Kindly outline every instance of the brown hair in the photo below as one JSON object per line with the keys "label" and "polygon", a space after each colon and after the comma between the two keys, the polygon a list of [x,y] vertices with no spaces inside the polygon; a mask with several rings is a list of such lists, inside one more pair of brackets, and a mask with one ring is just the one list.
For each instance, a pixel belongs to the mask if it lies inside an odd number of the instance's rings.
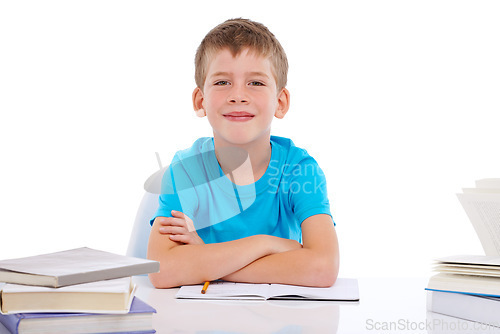
{"label": "brown hair", "polygon": [[259,55],[270,59],[277,84],[278,91],[285,87],[287,82],[288,63],[286,55],[282,47],[276,38],[263,24],[246,19],[239,18],[225,21],[214,28],[205,36],[197,50],[195,58],[195,80],[198,87],[203,90],[204,82],[205,81],[209,62],[216,53],[223,49],[228,48],[233,56],[237,56],[243,49],[248,48]]}

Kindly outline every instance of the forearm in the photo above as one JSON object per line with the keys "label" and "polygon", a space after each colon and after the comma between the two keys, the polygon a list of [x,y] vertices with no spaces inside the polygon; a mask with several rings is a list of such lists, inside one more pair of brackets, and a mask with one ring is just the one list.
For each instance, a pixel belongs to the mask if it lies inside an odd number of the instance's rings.
{"label": "forearm", "polygon": [[171,234],[159,233],[164,221],[171,218],[158,217],[153,224],[148,245],[148,258],[160,262],[160,273],[150,274],[150,279],[155,287],[164,288],[188,284],[196,284],[205,281],[218,279],[231,273],[237,271],[258,259],[267,255],[300,248],[301,246],[298,242],[290,240],[267,235],[257,235],[237,240],[222,243],[208,244],[184,244],[180,242],[173,241]]}
{"label": "forearm", "polygon": [[150,236],[148,247],[148,258],[160,261],[160,273],[150,274],[150,280],[156,288],[165,288],[189,284],[196,284],[221,278],[228,280],[243,282],[268,283],[278,283],[311,286],[328,286],[333,284],[336,279],[338,271],[338,244],[333,223],[329,215],[318,215],[307,218],[302,225],[304,247],[296,241],[267,235],[258,235],[228,242],[213,244],[185,244],[171,240],[174,235],[160,233],[161,219],[171,220],[171,218],[158,217],[153,225]]}
{"label": "forearm", "polygon": [[335,282],[338,272],[339,265],[338,256],[338,252],[330,255],[319,254],[313,250],[305,248],[296,250],[264,256],[241,269],[222,278],[224,279],[237,282],[260,283],[274,283],[321,287],[330,286]]}
{"label": "forearm", "polygon": [[308,218],[302,223],[303,237],[303,248],[266,256],[257,260],[238,271],[224,277],[223,279],[240,282],[263,283],[277,283],[310,286],[331,286],[335,281],[337,277],[339,268],[339,250],[336,232],[331,219],[329,215],[316,215]]}
{"label": "forearm", "polygon": [[271,253],[271,251],[264,239],[265,236],[253,236],[247,238],[223,243],[198,245],[182,245],[172,248],[168,251],[150,256],[160,262],[160,272],[150,276],[156,287],[170,287],[191,284],[197,284],[204,281],[215,280],[238,270],[256,260]]}

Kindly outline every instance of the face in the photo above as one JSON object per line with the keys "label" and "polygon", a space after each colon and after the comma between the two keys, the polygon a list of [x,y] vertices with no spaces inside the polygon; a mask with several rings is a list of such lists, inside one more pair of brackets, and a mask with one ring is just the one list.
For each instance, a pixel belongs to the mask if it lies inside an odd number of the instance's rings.
{"label": "face", "polygon": [[196,109],[203,108],[213,129],[215,140],[222,144],[244,145],[259,140],[269,140],[271,124],[273,117],[283,118],[288,109],[289,97],[287,89],[283,89],[278,93],[270,61],[246,49],[234,58],[228,49],[224,49],[215,55],[209,65],[203,91],[197,88],[193,94],[193,101]]}

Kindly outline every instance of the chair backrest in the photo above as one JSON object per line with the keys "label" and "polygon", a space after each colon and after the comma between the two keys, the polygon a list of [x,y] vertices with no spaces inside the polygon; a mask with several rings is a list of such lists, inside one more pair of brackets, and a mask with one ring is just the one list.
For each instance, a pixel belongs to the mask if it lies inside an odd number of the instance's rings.
{"label": "chair backrest", "polygon": [[136,215],[127,250],[127,256],[143,258],[147,258],[147,249],[149,237],[151,229],[150,221],[156,212],[159,206],[159,195],[160,197],[162,179],[166,168],[163,168],[151,175],[145,182],[144,186],[145,192],[144,194]]}
{"label": "chair backrest", "polygon": [[153,217],[157,210],[159,205],[159,194],[145,192],[138,209],[132,231],[127,250],[127,256],[130,256],[142,258],[146,258],[147,254],[147,247],[151,228],[150,219]]}

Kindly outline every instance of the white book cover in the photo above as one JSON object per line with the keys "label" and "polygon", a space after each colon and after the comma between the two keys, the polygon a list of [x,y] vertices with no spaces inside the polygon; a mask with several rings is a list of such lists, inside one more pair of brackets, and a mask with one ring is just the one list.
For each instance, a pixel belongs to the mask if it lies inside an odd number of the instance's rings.
{"label": "white book cover", "polygon": [[84,247],[75,249],[53,253],[15,259],[5,260],[0,261],[0,282],[57,287],[92,282],[101,280],[118,278],[151,273],[159,271],[159,262],[140,258],[130,257]]}

